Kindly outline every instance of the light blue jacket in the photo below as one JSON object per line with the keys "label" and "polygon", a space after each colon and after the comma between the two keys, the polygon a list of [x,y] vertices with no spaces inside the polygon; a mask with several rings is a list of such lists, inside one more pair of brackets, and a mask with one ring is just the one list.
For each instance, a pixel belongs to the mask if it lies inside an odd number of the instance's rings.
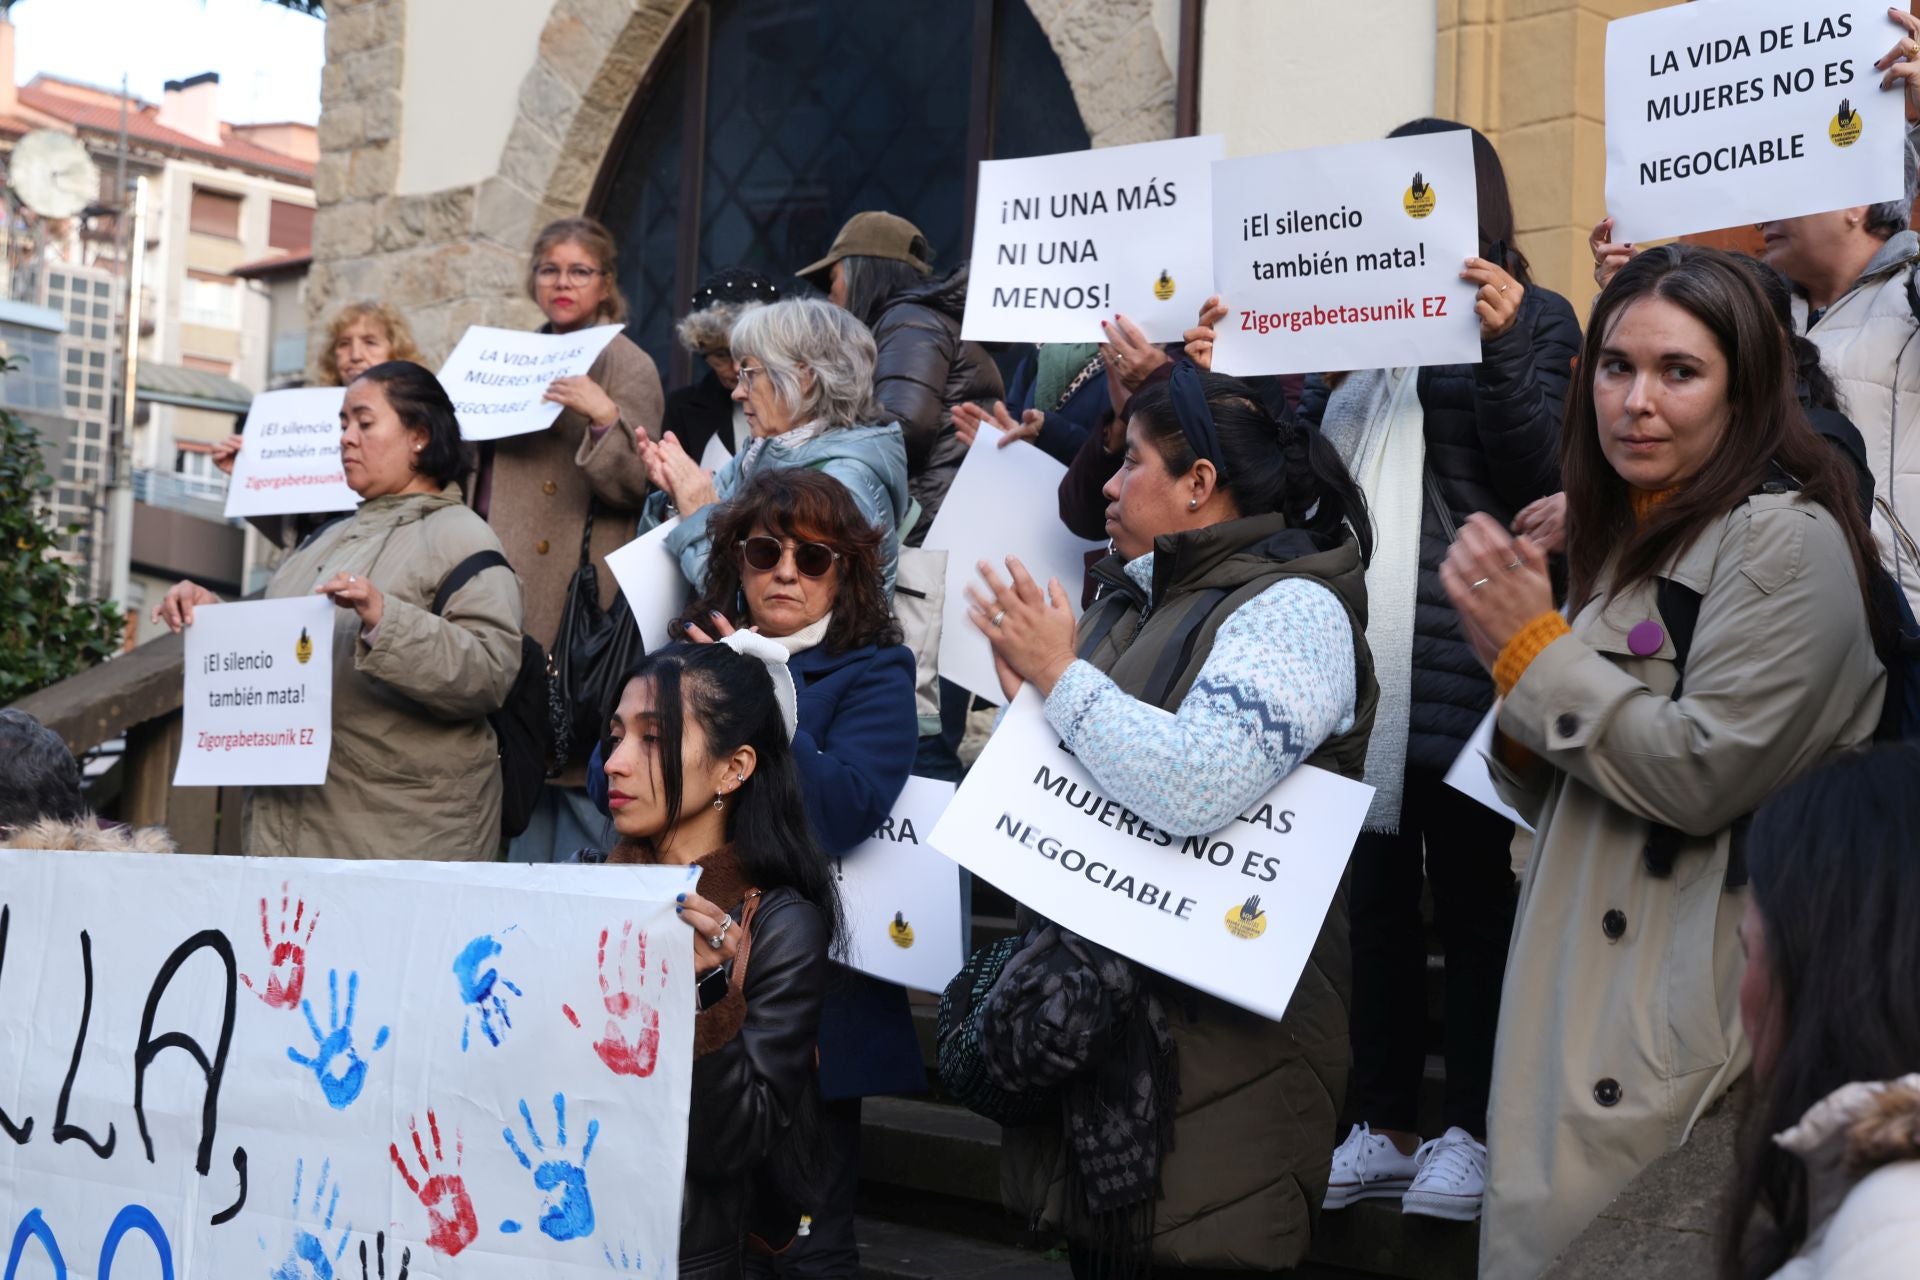
{"label": "light blue jacket", "polygon": [[[884,585],[890,598],[893,590],[901,529],[911,527],[906,453],[902,432],[897,422],[881,426],[858,426],[830,429],[787,449],[774,437],[760,450],[754,469],[809,467],[835,478],[845,486],[866,518],[885,535],[881,558]],[[676,557],[686,578],[696,591],[703,589],[711,543],[706,524],[715,507],[707,506],[687,517],[666,537],[666,549]],[[747,479],[742,466],[749,449],[744,449],[716,472],[714,482],[719,503],[728,502]],[[666,519],[666,494],[657,492],[649,498],[640,531],[657,526]]]}

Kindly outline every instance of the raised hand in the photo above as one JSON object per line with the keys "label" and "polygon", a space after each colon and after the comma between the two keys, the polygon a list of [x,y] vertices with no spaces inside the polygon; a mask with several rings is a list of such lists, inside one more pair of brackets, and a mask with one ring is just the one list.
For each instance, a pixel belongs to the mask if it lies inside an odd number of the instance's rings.
{"label": "raised hand", "polygon": [[216,468],[224,474],[231,475],[238,455],[243,446],[243,435],[233,434],[214,444],[211,451],[211,461]]}
{"label": "raised hand", "polygon": [[457,1131],[453,1172],[435,1172],[446,1165],[435,1112],[430,1107],[427,1112],[433,1154],[430,1162],[415,1118],[409,1120],[411,1141],[423,1178],[416,1178],[396,1143],[390,1145],[390,1156],[410,1190],[427,1211],[431,1227],[426,1241],[432,1249],[449,1257],[456,1256],[478,1236],[477,1216],[463,1177],[457,1171],[463,1158],[464,1148]]}
{"label": "raised hand", "polygon": [[[291,1046],[287,1051],[290,1060],[312,1071],[329,1105],[337,1110],[343,1110],[360,1096],[369,1066],[352,1044],[352,1026],[357,998],[358,974],[350,971],[346,1010],[343,1018],[339,1007],[337,970],[329,970],[330,1012],[328,1030],[323,1032],[316,1018],[310,1001],[302,1000],[301,1005],[317,1046],[310,1058]],[[381,1026],[374,1039],[373,1051],[383,1048],[389,1038],[389,1027]]]}
{"label": "raised hand", "polygon": [[503,950],[492,935],[480,935],[467,944],[455,959],[452,968],[463,1003],[469,1006],[463,1025],[461,1044],[463,1052],[469,1049],[471,1028],[476,1018],[485,1039],[497,1048],[501,1043],[501,1037],[512,1025],[504,992],[519,998],[523,993],[519,987],[500,976],[494,967],[481,967]]}
{"label": "raised hand", "polygon": [[332,1232],[341,1196],[340,1184],[331,1180],[330,1160],[324,1161],[314,1183],[311,1202],[303,1208],[304,1159],[298,1159],[296,1168],[291,1207],[296,1222],[305,1222],[294,1230],[289,1242],[287,1256],[271,1274],[271,1280],[333,1280],[336,1266],[344,1256],[351,1228],[343,1224],[338,1241],[330,1249],[320,1234]]}
{"label": "raised hand", "polygon": [[1204,300],[1195,325],[1183,332],[1184,349],[1190,361],[1201,370],[1210,370],[1213,350],[1217,335],[1216,325],[1227,315],[1228,309],[1217,294]]}
{"label": "raised hand", "polygon": [[[615,981],[609,981],[607,957],[609,930],[602,929],[599,940],[599,981],[607,1019],[604,1035],[594,1045],[595,1052],[613,1073],[644,1078],[652,1074],[657,1064],[659,1045],[659,1013],[654,1003],[642,997],[648,984],[648,938],[644,930],[636,934],[631,920],[624,922],[619,948],[615,957]],[[657,987],[664,989],[667,975],[667,961],[663,954],[654,960]],[[561,1011],[576,1028],[582,1025],[580,1017],[566,1004]],[[625,957],[631,949],[635,962],[633,982],[630,987]]]}
{"label": "raised hand", "polygon": [[[303,898],[295,900],[292,915],[288,914],[290,893],[288,883],[283,881],[277,935],[269,928],[268,899],[264,896],[259,900],[263,944],[267,953],[268,969],[261,986],[257,987],[252,977],[242,974],[242,981],[271,1008],[290,1009],[299,1005],[304,986],[306,949],[310,944],[319,916],[318,909],[307,916]],[[300,931],[303,916],[307,925],[303,936]]]}
{"label": "raised hand", "polygon": [[[536,1166],[509,1127],[502,1129],[504,1141],[525,1169],[533,1173],[535,1186],[550,1195],[538,1224],[542,1232],[555,1241],[567,1241],[591,1234],[594,1229],[594,1214],[586,1183],[585,1167],[599,1131],[598,1119],[590,1119],[578,1164],[562,1157],[568,1146],[564,1095],[556,1093],[553,1098],[556,1132],[555,1155]],[[518,1105],[534,1153],[547,1151],[532,1120],[527,1102],[523,1098]],[[509,1220],[501,1222],[502,1233],[516,1233],[522,1229],[520,1222]]]}
{"label": "raised hand", "polygon": [[[384,1232],[376,1232],[373,1259],[375,1270],[369,1271],[369,1253],[367,1244],[363,1239],[359,1248],[359,1258],[361,1266],[362,1280],[386,1280],[386,1260]],[[396,1280],[408,1280],[411,1257],[410,1248],[403,1247]]]}

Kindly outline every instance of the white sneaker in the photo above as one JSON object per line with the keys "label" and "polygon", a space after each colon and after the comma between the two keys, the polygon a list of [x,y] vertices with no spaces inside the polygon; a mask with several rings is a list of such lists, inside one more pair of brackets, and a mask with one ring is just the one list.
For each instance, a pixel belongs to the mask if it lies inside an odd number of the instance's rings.
{"label": "white sneaker", "polygon": [[1403,1199],[1403,1213],[1460,1221],[1471,1221],[1480,1217],[1486,1181],[1487,1147],[1461,1128],[1452,1126],[1439,1138],[1422,1144],[1413,1156],[1419,1170]]}
{"label": "white sneaker", "polygon": [[1339,1209],[1366,1198],[1398,1198],[1411,1185],[1418,1168],[1415,1156],[1403,1155],[1388,1138],[1373,1132],[1366,1123],[1354,1125],[1347,1137],[1333,1153],[1330,1182],[1323,1206],[1326,1210]]}

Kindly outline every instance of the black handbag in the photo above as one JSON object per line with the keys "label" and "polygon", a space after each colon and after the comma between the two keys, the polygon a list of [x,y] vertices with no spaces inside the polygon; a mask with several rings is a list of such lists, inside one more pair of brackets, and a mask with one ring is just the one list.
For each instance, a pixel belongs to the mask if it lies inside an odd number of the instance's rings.
{"label": "black handbag", "polygon": [[[501,830],[510,839],[524,833],[545,786],[550,739],[547,657],[536,639],[521,633],[521,666],[504,706],[487,717],[496,735],[502,781]],[[479,571],[496,566],[511,568],[503,554],[490,550],[475,553],[458,564],[444,579],[430,608],[439,617],[453,594]]]}
{"label": "black handbag", "polygon": [[598,577],[589,549],[596,511],[591,503],[582,536],[579,566],[570,584],[549,664],[548,704],[553,757],[560,766],[584,762],[606,727],[626,672],[645,650],[639,629],[623,594],[617,592],[611,606],[603,610],[599,604]]}

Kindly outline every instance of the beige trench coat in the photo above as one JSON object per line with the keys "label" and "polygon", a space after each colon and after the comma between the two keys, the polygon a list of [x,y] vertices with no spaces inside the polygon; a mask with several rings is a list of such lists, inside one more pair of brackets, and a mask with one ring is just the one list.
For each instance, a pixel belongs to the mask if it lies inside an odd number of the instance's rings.
{"label": "beige trench coat", "polygon": [[[1652,583],[1588,604],[1563,637],[1535,658],[1500,709],[1500,730],[1540,760],[1526,777],[1494,764],[1501,791],[1539,831],[1522,891],[1503,992],[1491,1090],[1488,1192],[1480,1239],[1483,1280],[1532,1280],[1643,1167],[1685,1141],[1697,1117],[1748,1064],[1737,1011],[1742,962],[1736,932],[1747,892],[1725,888],[1731,824],[1793,778],[1873,734],[1885,687],[1844,536],[1829,513],[1790,494],[1754,496],[1681,555],[1667,575],[1703,596],[1680,699],[1675,700],[1671,639],[1649,658],[1632,655],[1627,633],[1657,613]],[[1650,821],[1670,825],[1688,836],[1670,877],[1654,878],[1642,862]]]}
{"label": "beige trench coat", "polygon": [[246,852],[257,855],[349,858],[410,857],[450,860],[490,860],[498,850],[501,785],[495,736],[485,717],[503,705],[519,670],[522,607],[519,582],[504,566],[482,571],[453,595],[441,617],[429,612],[441,582],[462,559],[500,545],[485,523],[464,505],[457,484],[439,493],[378,497],[289,554],[268,585],[267,598],[303,597],[340,571],[366,577],[384,593],[383,615],[371,646],[362,639],[359,615],[338,608],[333,637],[333,741],[326,782],[322,786],[256,788],[248,809]]}

